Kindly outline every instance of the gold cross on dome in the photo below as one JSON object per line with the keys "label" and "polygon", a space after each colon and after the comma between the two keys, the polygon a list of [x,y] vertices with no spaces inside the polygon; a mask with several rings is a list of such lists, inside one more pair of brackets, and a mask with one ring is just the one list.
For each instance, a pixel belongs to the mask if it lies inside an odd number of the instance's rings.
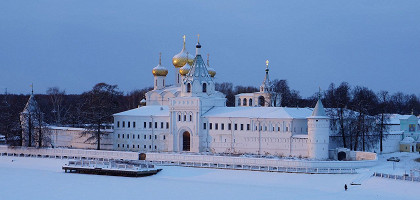
{"label": "gold cross on dome", "polygon": [[199,40],[200,34],[198,34],[198,42],[199,44]]}
{"label": "gold cross on dome", "polygon": [[268,69],[269,61],[269,60],[266,60],[266,66]]}

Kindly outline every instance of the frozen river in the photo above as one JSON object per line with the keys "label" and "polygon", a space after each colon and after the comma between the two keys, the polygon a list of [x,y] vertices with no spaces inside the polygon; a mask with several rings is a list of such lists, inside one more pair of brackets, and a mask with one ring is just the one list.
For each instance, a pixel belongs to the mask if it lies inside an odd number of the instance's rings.
{"label": "frozen river", "polygon": [[[382,200],[391,199],[418,199],[420,183],[392,180],[370,177],[373,171],[387,172],[392,170],[392,165],[383,160],[384,156],[380,161],[378,166],[373,169],[362,169],[359,174],[336,175],[314,174],[301,174],[266,172],[177,167],[163,167],[163,171],[154,176],[137,178],[76,174],[66,174],[61,170],[61,166],[69,161],[65,160],[38,158],[0,157],[0,199],[58,199],[62,200],[69,199],[122,199],[126,200],[137,199],[278,199],[353,199],[378,199]],[[416,155],[408,155],[407,161],[403,161],[396,170],[403,171],[406,165],[418,165],[411,161]],[[361,186],[350,186],[351,182],[361,183]],[[344,183],[349,185],[349,190],[344,192]]]}

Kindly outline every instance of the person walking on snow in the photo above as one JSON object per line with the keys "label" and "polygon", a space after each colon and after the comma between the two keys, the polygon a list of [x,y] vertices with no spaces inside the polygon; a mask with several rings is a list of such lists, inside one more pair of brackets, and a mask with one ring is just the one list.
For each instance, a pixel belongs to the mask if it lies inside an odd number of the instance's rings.
{"label": "person walking on snow", "polygon": [[346,183],[344,186],[345,191],[347,191],[348,188]]}

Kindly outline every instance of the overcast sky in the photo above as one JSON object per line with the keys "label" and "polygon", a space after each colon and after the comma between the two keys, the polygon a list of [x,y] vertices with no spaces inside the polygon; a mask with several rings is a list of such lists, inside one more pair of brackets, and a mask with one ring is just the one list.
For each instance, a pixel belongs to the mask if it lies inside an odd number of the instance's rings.
{"label": "overcast sky", "polygon": [[0,5],[0,81],[1,94],[6,87],[10,93],[29,93],[32,81],[36,93],[44,93],[48,87],[57,86],[69,93],[79,93],[89,90],[98,82],[117,84],[122,91],[128,92],[134,89],[140,89],[153,84],[152,68],[158,64],[159,52],[162,52],[162,64],[169,69],[168,82],[173,83],[175,71],[170,59],[182,49],[182,34],[187,36],[187,51],[194,53],[198,33],[202,47],[202,54],[210,53],[210,65],[217,71],[216,82],[232,82],[236,85],[249,85],[258,87],[263,80],[266,58],[270,61],[270,79],[286,79],[292,88],[297,90],[305,97],[312,95],[320,87],[326,89],[331,82],[338,84],[343,81],[356,85],[367,86],[375,91],[386,90],[393,92],[399,91],[420,95],[420,1],[355,0],[349,1],[330,0],[306,1],[293,0],[287,1],[226,1],[196,1],[158,1],[54,0],[1,0]]}

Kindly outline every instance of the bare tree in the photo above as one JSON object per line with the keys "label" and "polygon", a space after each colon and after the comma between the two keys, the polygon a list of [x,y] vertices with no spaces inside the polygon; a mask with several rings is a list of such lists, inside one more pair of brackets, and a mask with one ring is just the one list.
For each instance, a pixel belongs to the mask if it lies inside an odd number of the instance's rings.
{"label": "bare tree", "polygon": [[52,112],[53,114],[54,120],[54,124],[59,125],[61,125],[62,121],[62,116],[65,109],[63,106],[63,103],[65,95],[65,91],[63,90],[61,90],[57,87],[49,87],[46,92],[49,97],[51,103],[53,108]]}
{"label": "bare tree", "polygon": [[95,142],[97,145],[97,149],[100,150],[101,140],[102,135],[107,134],[103,129],[103,125],[110,123],[112,123],[112,115],[120,110],[119,100],[122,96],[122,92],[118,92],[117,85],[109,85],[105,83],[97,83],[91,91],[83,93],[84,104],[82,108],[85,118],[88,123],[86,126],[87,131],[83,131],[83,135],[89,135],[89,136],[86,142]]}

